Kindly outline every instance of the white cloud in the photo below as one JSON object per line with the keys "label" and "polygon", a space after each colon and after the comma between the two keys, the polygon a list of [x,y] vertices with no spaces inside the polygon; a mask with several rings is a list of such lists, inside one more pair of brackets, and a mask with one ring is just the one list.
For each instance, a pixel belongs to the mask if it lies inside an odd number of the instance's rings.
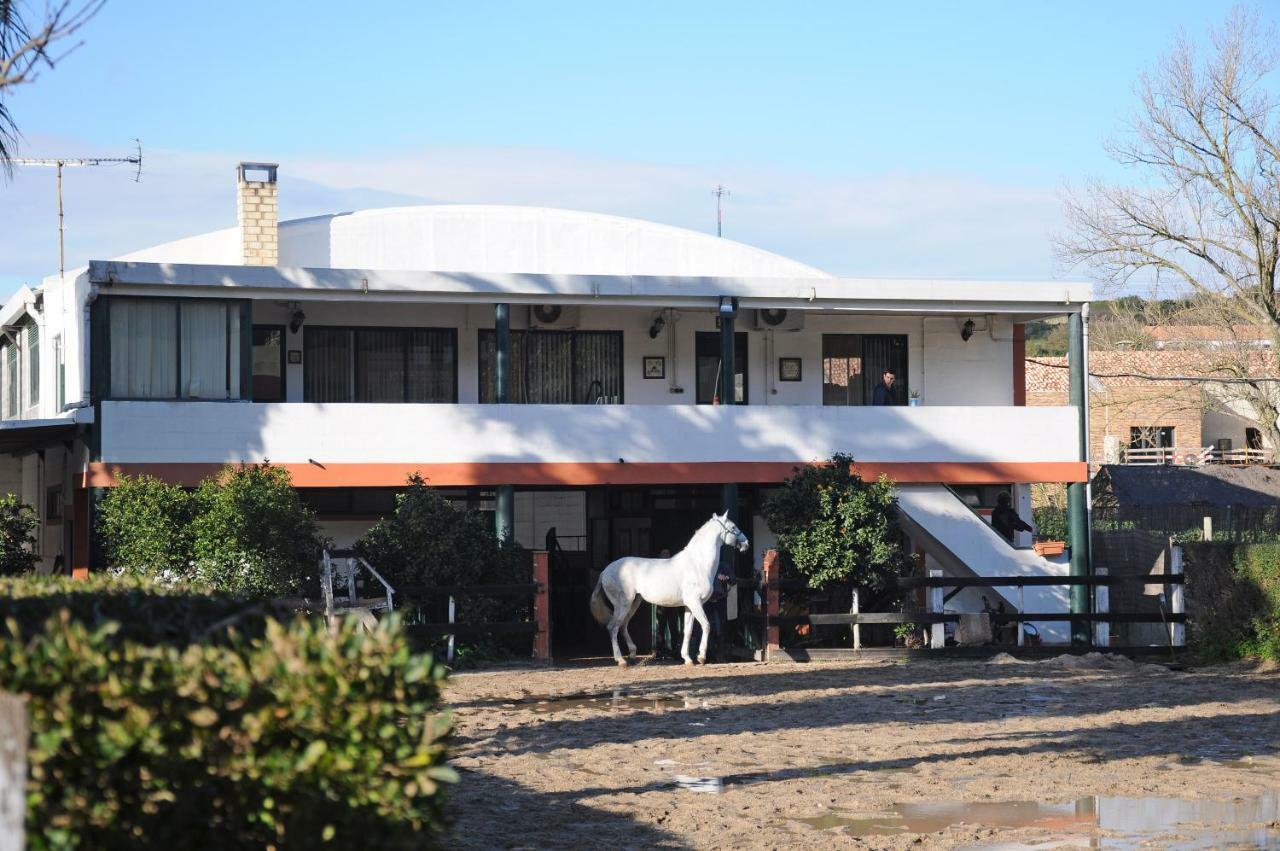
{"label": "white cloud", "polygon": [[[712,187],[721,182],[733,192],[726,202],[725,235],[842,275],[1046,278],[1055,272],[1048,236],[1059,226],[1056,186],[997,182],[972,176],[921,172],[824,175],[803,170],[730,165],[719,168],[606,160],[560,151],[517,148],[433,148],[339,159],[285,158],[281,160],[281,215],[286,218],[378,206],[421,203],[506,203],[581,209],[635,217],[707,231],[715,229]],[[68,266],[235,224],[234,167],[240,156],[203,152],[147,150],[142,182],[133,184],[131,167],[67,170],[64,180]],[[4,223],[0,236],[0,287],[5,293],[57,270],[57,244],[52,170],[19,168],[10,184],[0,187]],[[23,150],[88,150],[73,140],[28,140]]]}

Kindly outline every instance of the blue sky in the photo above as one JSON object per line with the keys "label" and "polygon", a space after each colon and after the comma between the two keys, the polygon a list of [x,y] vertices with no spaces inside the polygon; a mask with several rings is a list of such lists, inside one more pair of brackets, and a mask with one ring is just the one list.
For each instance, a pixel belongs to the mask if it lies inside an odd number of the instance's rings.
{"label": "blue sky", "polygon": [[[282,216],[403,203],[516,203],[591,209],[702,229],[714,228],[713,185],[729,186],[725,234],[842,274],[1039,277],[1057,275],[1048,238],[1058,226],[1060,188],[1091,176],[1118,177],[1103,154],[1102,142],[1119,131],[1133,104],[1132,84],[1168,47],[1180,28],[1197,38],[1224,19],[1230,4],[1217,2],[1044,3],[654,2],[632,4],[539,2],[191,3],[112,0],[84,32],[85,46],[9,102],[25,134],[22,155],[122,154],[140,136],[149,162],[140,185],[122,168],[68,173],[68,263],[74,264],[234,223],[233,165],[241,159],[280,161]],[[0,295],[57,270],[51,173],[23,168],[0,192]]]}

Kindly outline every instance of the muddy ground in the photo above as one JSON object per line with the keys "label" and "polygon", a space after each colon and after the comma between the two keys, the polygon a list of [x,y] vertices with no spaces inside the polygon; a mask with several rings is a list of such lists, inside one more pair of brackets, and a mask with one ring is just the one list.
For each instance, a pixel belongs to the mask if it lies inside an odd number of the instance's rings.
{"label": "muddy ground", "polygon": [[448,807],[456,821],[446,846],[463,848],[1108,847],[1280,847],[1280,673],[1250,666],[1216,667],[1181,671],[1096,658],[1092,663],[1038,662],[783,663],[713,665],[691,669],[663,662],[633,667],[529,668],[456,674],[446,693],[456,712],[455,765],[462,776]]}

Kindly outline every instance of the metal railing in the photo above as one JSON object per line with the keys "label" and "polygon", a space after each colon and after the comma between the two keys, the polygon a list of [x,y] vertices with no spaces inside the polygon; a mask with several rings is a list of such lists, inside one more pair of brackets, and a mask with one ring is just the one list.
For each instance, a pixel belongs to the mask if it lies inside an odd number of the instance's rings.
{"label": "metal railing", "polygon": [[[393,597],[395,590],[377,570],[364,559],[351,550],[324,550],[322,558],[321,590],[323,597],[326,617],[332,623],[336,611],[340,609],[364,609],[370,612],[381,610],[391,612],[394,607]],[[357,576],[361,567],[380,584],[384,590],[385,597],[361,598],[358,593]],[[347,594],[345,600],[336,601],[333,588],[335,578],[345,582]]]}

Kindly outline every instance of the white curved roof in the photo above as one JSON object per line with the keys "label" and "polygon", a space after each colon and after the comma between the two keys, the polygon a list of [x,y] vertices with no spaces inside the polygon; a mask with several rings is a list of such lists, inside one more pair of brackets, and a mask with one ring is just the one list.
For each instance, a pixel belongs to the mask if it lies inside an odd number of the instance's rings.
{"label": "white curved roof", "polygon": [[[285,221],[279,226],[279,265],[291,267],[541,274],[825,278],[832,276],[813,267],[743,244],[684,229],[622,217],[558,209],[511,206],[445,205],[377,209]],[[229,228],[141,250],[115,259],[140,262],[236,265],[241,262],[238,229]]]}

